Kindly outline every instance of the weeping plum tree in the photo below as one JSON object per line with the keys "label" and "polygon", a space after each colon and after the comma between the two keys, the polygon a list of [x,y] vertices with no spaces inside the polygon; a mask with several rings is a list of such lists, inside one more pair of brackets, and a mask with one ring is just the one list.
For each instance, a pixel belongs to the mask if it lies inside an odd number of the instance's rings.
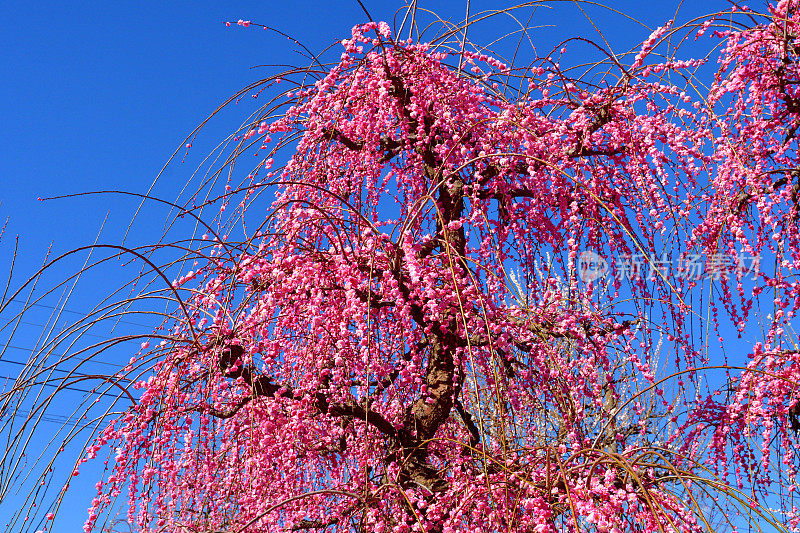
{"label": "weeping plum tree", "polygon": [[[800,2],[781,0],[758,11],[736,7],[679,25],[667,21],[627,56],[591,42],[599,61],[580,66],[560,64],[562,50],[588,41],[570,39],[523,65],[501,60],[467,40],[467,28],[484,14],[419,40],[407,31],[418,14],[409,8],[403,28],[372,22],[354,27],[336,62],[281,73],[243,91],[274,95],[237,136],[222,170],[248,165],[251,174],[204,204],[223,206],[204,236],[181,245],[193,266],[160,292],[175,312],[126,367],[103,383],[131,402],[121,413],[108,413],[76,466],[112,449],[84,529],[101,530],[120,504],[137,530],[156,532],[356,531],[361,532],[623,531],[796,530],[800,357],[791,324],[800,303],[798,222],[800,93]],[[713,51],[699,59],[683,58],[671,43],[697,40]],[[221,222],[245,219],[258,221],[239,229]],[[267,193],[275,199],[267,209],[255,201]],[[197,216],[197,206],[186,205],[181,216]],[[20,382],[6,401],[33,382]]]}

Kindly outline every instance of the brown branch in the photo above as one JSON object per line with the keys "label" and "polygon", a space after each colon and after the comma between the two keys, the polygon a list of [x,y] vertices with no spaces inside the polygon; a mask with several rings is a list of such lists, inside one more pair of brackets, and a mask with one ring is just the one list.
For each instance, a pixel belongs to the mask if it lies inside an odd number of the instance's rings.
{"label": "brown branch", "polygon": [[[336,128],[328,128],[323,131],[323,139],[334,140],[340,143],[350,150],[355,151],[363,151],[366,147],[364,140],[353,140]],[[386,163],[396,156],[401,152],[404,145],[402,141],[396,140],[391,138],[387,135],[383,135],[380,139],[378,151],[384,152],[379,161],[381,164]],[[413,143],[417,138],[416,134],[409,134],[409,140]]]}
{"label": "brown branch", "polygon": [[457,411],[467,427],[471,435],[470,444],[470,448],[475,448],[480,442],[480,435],[478,427],[475,424],[471,414],[467,411],[465,409],[459,399],[455,399],[455,406]]}
{"label": "brown branch", "polygon": [[[274,383],[270,377],[265,375],[254,377],[253,367],[241,365],[241,359],[245,351],[240,345],[229,345],[222,349],[219,358],[219,366],[225,376],[234,379],[241,377],[246,384],[250,386],[251,394],[242,398],[230,411],[220,411],[213,409],[207,411],[213,416],[220,418],[229,418],[236,414],[241,408],[255,398],[266,397],[278,397],[295,400],[302,400],[305,395],[299,395],[289,386]],[[335,417],[350,417],[364,421],[377,429],[387,437],[398,438],[399,433],[397,428],[380,414],[373,410],[367,405],[356,404],[355,402],[337,403],[330,403],[325,393],[318,391],[314,395],[314,404],[320,413]]]}
{"label": "brown branch", "polygon": [[364,145],[363,141],[355,141],[347,137],[339,130],[335,128],[331,128],[323,130],[323,138],[337,141],[352,151],[360,151],[364,149]]}
{"label": "brown branch", "polygon": [[734,200],[735,206],[730,210],[735,212],[739,216],[747,203],[756,196],[760,196],[774,192],[779,188],[782,187],[788,183],[787,176],[783,176],[766,187],[760,189],[756,192],[749,192],[741,191]]}
{"label": "brown branch", "polygon": [[572,158],[581,157],[606,156],[618,155],[624,152],[625,148],[624,147],[608,148],[588,148],[584,146],[580,146],[574,150],[568,155]]}

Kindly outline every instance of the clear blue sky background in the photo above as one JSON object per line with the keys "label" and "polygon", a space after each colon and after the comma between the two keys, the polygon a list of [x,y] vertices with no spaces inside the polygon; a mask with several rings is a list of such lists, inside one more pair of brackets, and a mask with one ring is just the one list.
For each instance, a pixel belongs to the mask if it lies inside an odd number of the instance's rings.
{"label": "clear blue sky background", "polygon": [[[39,202],[36,198],[105,189],[144,193],[174,150],[183,144],[184,137],[226,98],[267,71],[250,68],[260,64],[308,64],[285,38],[255,28],[227,27],[222,22],[247,19],[285,31],[316,52],[349,34],[350,27],[367,19],[355,0],[315,1],[311,0],[277,1],[62,2],[5,0],[2,7],[0,103],[0,223],[10,220],[0,243],[0,275],[7,273],[15,237],[19,236],[20,250],[13,285],[17,285],[36,269],[51,243],[56,253],[92,242],[105,216],[109,218],[100,241],[118,243],[137,204],[110,196]],[[650,31],[615,15],[593,10],[609,41],[623,51],[647,36]],[[611,0],[609,5],[640,19],[652,29],[672,17],[678,2],[658,0],[648,2]],[[576,8],[561,8],[557,30],[544,28],[532,36],[549,42],[557,35],[575,34],[590,35],[590,29]],[[80,531],[95,479],[86,474],[87,491],[69,501],[75,507],[61,514],[55,531]],[[174,198],[193,169],[193,165],[176,163],[166,173],[158,191],[163,198]],[[256,106],[245,98],[230,118],[212,125],[205,139],[220,140]],[[456,22],[463,18],[465,2],[458,0],[420,1],[420,5]],[[363,0],[375,19],[391,21],[403,1]],[[7,351],[3,358],[25,360],[24,348],[35,344],[35,322],[26,333],[14,339],[18,352]],[[155,235],[164,217],[158,211],[138,224],[143,242]],[[699,0],[683,8],[681,19],[722,6],[721,1]],[[91,286],[87,288],[66,307],[81,313],[92,299]],[[472,12],[506,3],[473,0]],[[4,524],[14,503],[10,500],[0,505],[0,523]],[[13,375],[15,366],[0,361],[0,375]],[[482,29],[476,28],[470,36],[480,42]]]}
{"label": "clear blue sky background", "polygon": [[[2,242],[4,252],[15,235],[20,235],[23,261],[33,261],[52,240],[59,251],[92,240],[106,212],[111,209],[111,230],[129,221],[131,212],[117,210],[111,198],[39,203],[36,198],[103,188],[144,192],[183,137],[227,97],[265,72],[249,68],[263,63],[306,64],[286,39],[254,28],[224,27],[223,20],[248,19],[286,31],[316,52],[347,35],[352,25],[366,20],[355,0],[238,1],[234,2],[183,1],[151,2],[118,1],[97,3],[4,1],[1,42],[3,52],[0,82],[0,218],[11,217]],[[652,28],[672,17],[677,1],[660,0],[643,3],[633,0],[611,0],[608,5],[638,17]],[[623,18],[593,10],[610,41],[624,49],[649,32]],[[559,35],[591,32],[576,9],[561,9],[567,16],[545,21],[557,23]],[[463,17],[464,0],[420,1],[420,5],[455,21]],[[375,19],[391,20],[403,1],[363,0]],[[164,192],[178,189],[192,168],[175,168],[166,180]],[[694,12],[721,5],[715,0],[701,0],[682,8],[685,17]],[[473,0],[472,12],[505,3]],[[241,117],[254,108],[244,101]],[[541,29],[540,33],[550,39],[553,30]],[[223,126],[217,138],[229,132]]]}

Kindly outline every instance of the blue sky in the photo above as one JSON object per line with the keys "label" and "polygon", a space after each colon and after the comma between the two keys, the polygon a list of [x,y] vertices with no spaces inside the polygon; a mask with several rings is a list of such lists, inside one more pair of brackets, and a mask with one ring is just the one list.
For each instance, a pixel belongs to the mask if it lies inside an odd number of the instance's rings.
{"label": "blue sky", "polygon": [[[58,249],[67,249],[93,238],[109,208],[112,214],[105,234],[128,222],[131,215],[108,198],[39,203],[36,198],[104,188],[143,192],[185,136],[222,101],[265,71],[250,68],[263,63],[305,63],[286,39],[254,28],[225,27],[223,21],[244,18],[284,30],[316,52],[349,34],[351,26],[366,19],[355,0],[318,1],[172,2],[153,3],[126,1],[88,3],[5,1],[1,41],[4,76],[0,77],[0,147],[0,218],[11,217],[2,242],[4,252],[14,236],[19,235],[23,261],[33,261],[52,240]],[[652,28],[671,18],[677,3],[672,0],[648,1],[646,11],[640,2],[616,0],[609,5],[639,17]],[[629,45],[649,32],[616,16],[595,11],[611,42]],[[419,3],[455,21],[464,16],[463,0],[441,0]],[[574,8],[557,20],[560,32],[587,34],[585,22]],[[391,20],[402,2],[364,1],[375,18]],[[166,176],[164,192],[178,188],[191,168],[187,165]],[[473,13],[501,3],[472,1]],[[229,131],[223,127],[206,136],[221,138]],[[719,5],[711,0],[697,4]],[[548,28],[539,33],[551,35]]]}
{"label": "blue sky", "polygon": [[[356,0],[277,2],[273,1],[63,2],[5,0],[0,45],[3,51],[0,81],[0,225],[9,220],[0,244],[0,274],[8,271],[15,238],[19,236],[19,252],[12,285],[17,285],[35,271],[51,244],[54,254],[93,242],[105,219],[101,242],[120,242],[137,203],[111,195],[41,202],[36,198],[99,190],[122,190],[143,194],[172,153],[183,145],[185,136],[229,96],[270,70],[250,67],[265,64],[308,64],[285,38],[255,28],[225,27],[223,21],[250,20],[286,31],[315,52],[348,35],[351,27],[366,20]],[[611,0],[610,6],[636,16],[652,29],[673,16],[677,1],[665,0],[647,2]],[[623,50],[647,36],[650,31],[616,15],[595,11],[609,41]],[[231,131],[254,107],[247,101],[212,125],[204,136],[208,147]],[[42,313],[15,337],[15,350],[7,350],[2,359],[24,360],[36,342],[37,328],[47,317]],[[157,190],[163,198],[174,198],[193,170],[192,163],[170,165]],[[590,32],[579,12],[573,8],[557,19],[559,29],[540,29],[543,43],[559,35]],[[138,220],[131,240],[145,242],[155,234],[167,213],[155,212]],[[75,510],[62,514],[56,531],[75,531],[83,523],[86,492],[73,500]],[[455,21],[464,16],[464,1],[438,0],[419,4]],[[363,0],[375,19],[391,21],[401,1]],[[66,309],[82,314],[97,299],[90,285],[77,292]],[[709,11],[722,3],[709,0],[696,2],[686,9]],[[13,375],[16,366],[0,360],[0,376]],[[473,12],[501,3],[472,1]],[[0,506],[0,522],[5,523],[9,510]],[[480,41],[482,30],[477,27],[471,36]],[[54,413],[69,416],[68,410],[53,409]],[[201,151],[204,144],[196,142],[194,150]],[[97,283],[118,281],[98,278]],[[85,479],[90,488],[95,479]]]}

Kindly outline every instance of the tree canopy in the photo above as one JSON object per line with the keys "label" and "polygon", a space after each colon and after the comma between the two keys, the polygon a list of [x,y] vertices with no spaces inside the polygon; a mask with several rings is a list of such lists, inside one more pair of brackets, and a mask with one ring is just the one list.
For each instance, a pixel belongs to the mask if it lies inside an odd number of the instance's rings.
{"label": "tree canopy", "polygon": [[[180,217],[195,217],[205,235],[174,246],[184,264],[175,282],[147,258],[152,249],[128,250],[163,278],[157,294],[169,303],[170,316],[125,368],[105,379],[106,389],[130,400],[122,412],[106,414],[75,468],[112,449],[86,521],[86,531],[103,529],[121,505],[136,530],[157,532],[356,531],[361,532],[626,531],[697,532],[751,526],[765,530],[796,531],[800,355],[792,323],[800,303],[798,222],[800,93],[800,6],[797,0],[781,0],[758,11],[740,6],[683,23],[667,21],[629,54],[614,55],[601,43],[590,43],[600,58],[581,65],[561,64],[559,47],[525,61],[504,60],[466,39],[472,19],[421,39],[404,36],[417,15],[410,11],[404,27],[375,21],[355,26],[330,65],[315,56],[309,66],[276,74],[242,91],[270,95],[236,138],[219,171],[229,172],[228,186],[205,203],[220,207],[214,222],[196,215],[196,206],[181,206]],[[708,56],[682,58],[680,45],[696,38],[711,44]],[[8,403],[35,382],[28,376],[2,398]],[[238,167],[248,167],[247,177],[235,183]],[[736,338],[757,339],[746,350]]]}

